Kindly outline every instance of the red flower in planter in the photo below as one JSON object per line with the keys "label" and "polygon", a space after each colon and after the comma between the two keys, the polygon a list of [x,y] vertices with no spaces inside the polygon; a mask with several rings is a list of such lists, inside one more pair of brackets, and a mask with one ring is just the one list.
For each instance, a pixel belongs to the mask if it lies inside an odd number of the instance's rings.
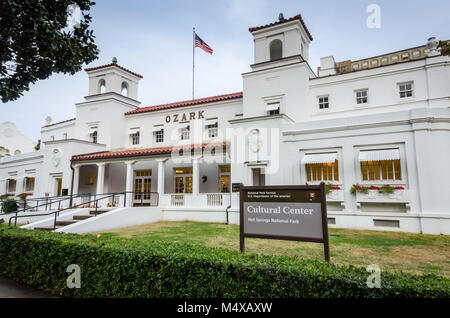
{"label": "red flower in planter", "polygon": [[342,189],[338,186],[333,186],[332,189],[335,190],[339,190]]}
{"label": "red flower in planter", "polygon": [[401,186],[398,186],[394,188],[397,190],[404,190],[405,188]]}
{"label": "red flower in planter", "polygon": [[375,186],[371,185],[373,186],[370,186],[370,189],[373,190],[379,190],[379,187]]}

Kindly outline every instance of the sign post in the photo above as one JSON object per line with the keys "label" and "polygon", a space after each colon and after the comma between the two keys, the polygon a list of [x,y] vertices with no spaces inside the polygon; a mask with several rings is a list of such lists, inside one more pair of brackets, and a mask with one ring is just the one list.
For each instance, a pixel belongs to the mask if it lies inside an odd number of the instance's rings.
{"label": "sign post", "polygon": [[324,251],[325,261],[330,261],[325,185],[323,182],[319,185],[293,186],[240,186],[240,249],[242,253],[245,251],[245,237],[313,242],[324,244]]}

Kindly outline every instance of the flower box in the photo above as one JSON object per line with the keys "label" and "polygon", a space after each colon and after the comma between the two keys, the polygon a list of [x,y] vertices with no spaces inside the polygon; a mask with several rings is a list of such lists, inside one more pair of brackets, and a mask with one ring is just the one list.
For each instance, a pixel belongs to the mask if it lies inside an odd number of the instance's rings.
{"label": "flower box", "polygon": [[383,203],[409,203],[410,201],[409,194],[409,190],[402,188],[404,189],[397,189],[392,193],[387,194],[385,193],[379,193],[379,191],[374,189],[369,189],[368,193],[356,192],[356,202]]}
{"label": "flower box", "polygon": [[[329,202],[343,202],[344,200],[344,190],[339,187],[333,187],[331,191],[326,196],[326,200]],[[340,188],[338,189],[333,189],[335,188]]]}

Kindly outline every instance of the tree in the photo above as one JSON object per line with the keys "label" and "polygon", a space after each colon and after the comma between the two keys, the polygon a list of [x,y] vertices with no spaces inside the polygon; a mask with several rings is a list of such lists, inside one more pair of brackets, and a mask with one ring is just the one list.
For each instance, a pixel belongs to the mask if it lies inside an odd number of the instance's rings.
{"label": "tree", "polygon": [[40,150],[41,143],[41,139],[39,139],[38,142],[34,148],[37,152],[38,151]]}
{"label": "tree", "polygon": [[[22,96],[24,91],[28,91],[31,84],[47,78],[54,73],[74,74],[82,69],[83,62],[87,64],[98,58],[99,52],[94,42],[93,31],[88,28],[92,19],[88,12],[95,3],[88,0],[61,0],[57,1],[43,0],[2,0],[0,6],[0,95],[3,102],[13,101]],[[67,22],[71,15],[69,8],[79,8],[78,12],[80,17],[79,21],[74,28],[67,27]]]}
{"label": "tree", "polygon": [[439,46],[440,49],[441,47],[441,54],[444,55],[450,55],[450,41],[440,41]]}

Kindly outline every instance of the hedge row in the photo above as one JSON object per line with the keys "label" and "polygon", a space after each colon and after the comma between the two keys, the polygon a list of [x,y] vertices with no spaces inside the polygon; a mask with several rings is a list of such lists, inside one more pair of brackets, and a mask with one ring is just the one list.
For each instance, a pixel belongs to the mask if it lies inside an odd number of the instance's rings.
{"label": "hedge row", "polygon": [[[35,287],[52,290],[56,293],[71,297],[269,297],[450,297],[450,280],[433,275],[418,276],[401,273],[381,273],[382,288],[367,288],[366,281],[369,274],[364,269],[351,266],[337,266],[326,262],[279,256],[242,255],[238,252],[225,249],[166,243],[131,243],[119,238],[113,238],[24,230],[0,225],[0,274]],[[69,274],[65,270],[69,264],[78,264],[81,269],[81,288],[69,289],[66,285],[66,280]]]}

